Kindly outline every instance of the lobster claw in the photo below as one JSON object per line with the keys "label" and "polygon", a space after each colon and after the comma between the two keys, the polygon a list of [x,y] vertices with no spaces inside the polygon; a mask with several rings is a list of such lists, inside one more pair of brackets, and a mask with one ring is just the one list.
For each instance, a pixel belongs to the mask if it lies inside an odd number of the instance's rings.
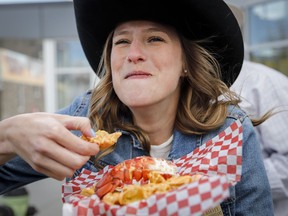
{"label": "lobster claw", "polygon": [[116,188],[117,186],[113,184],[110,182],[108,182],[108,183],[99,188],[97,188],[95,192],[99,198],[101,198],[105,195],[110,192],[113,192]]}
{"label": "lobster claw", "polygon": [[96,186],[98,187],[96,188],[100,188],[107,184],[107,183],[112,181],[113,179],[112,175],[108,174],[109,175],[104,175],[98,182]]}
{"label": "lobster claw", "polygon": [[106,194],[110,192],[114,192],[117,187],[121,186],[121,180],[119,178],[115,178],[110,175],[104,175],[102,179],[100,179],[95,188],[95,192],[99,198],[101,198]]}

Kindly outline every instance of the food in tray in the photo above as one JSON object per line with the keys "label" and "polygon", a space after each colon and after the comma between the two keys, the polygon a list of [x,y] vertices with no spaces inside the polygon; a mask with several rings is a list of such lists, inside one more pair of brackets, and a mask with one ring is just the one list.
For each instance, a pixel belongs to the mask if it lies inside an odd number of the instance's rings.
{"label": "food in tray", "polygon": [[82,190],[81,195],[90,196],[95,193],[104,202],[111,205],[125,205],[135,201],[146,199],[150,196],[157,193],[163,193],[177,188],[181,186],[198,180],[202,175],[198,174],[190,175],[181,175],[177,174],[177,168],[175,164],[170,161],[159,158],[154,158],[147,156],[142,156],[127,160],[126,160],[118,164],[103,176],[92,188],[86,188]]}
{"label": "food in tray", "polygon": [[123,134],[120,132],[109,133],[104,130],[99,130],[95,132],[95,137],[87,137],[83,135],[82,134],[81,138],[89,142],[96,143],[99,145],[100,150],[106,149],[107,148],[115,144],[120,136]]}

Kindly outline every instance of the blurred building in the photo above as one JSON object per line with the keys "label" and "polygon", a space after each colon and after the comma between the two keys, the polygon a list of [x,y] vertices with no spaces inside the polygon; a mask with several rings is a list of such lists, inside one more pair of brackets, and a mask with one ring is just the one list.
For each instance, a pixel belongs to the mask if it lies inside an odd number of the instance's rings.
{"label": "blurred building", "polygon": [[246,58],[256,62],[259,62],[276,69],[284,74],[288,75],[288,0],[244,0],[240,1],[234,0],[224,0],[227,2],[238,6],[243,10],[245,23],[244,22],[243,31],[246,49]]}
{"label": "blurred building", "polygon": [[[82,50],[78,41],[73,9],[72,1],[47,1],[41,0],[28,3],[18,3],[12,4],[13,0],[8,0],[5,4],[0,2],[0,67],[1,99],[0,104],[1,110],[0,119],[19,113],[38,111],[44,111],[53,112],[59,108],[68,105],[74,96],[84,91],[93,85],[96,77],[92,72],[85,58]],[[17,2],[24,2],[25,0],[17,0]]]}
{"label": "blurred building", "polygon": [[[53,112],[59,108],[68,105],[74,97],[96,84],[97,78],[90,68],[85,58],[78,39],[73,9],[73,0],[0,0],[0,120],[19,113],[42,111]],[[246,58],[265,64],[288,75],[288,0],[224,0],[241,8],[244,12],[245,20],[243,32],[245,42]],[[61,184],[53,180],[45,180],[28,186],[30,192],[32,205],[36,206],[39,211],[39,216],[61,215]]]}

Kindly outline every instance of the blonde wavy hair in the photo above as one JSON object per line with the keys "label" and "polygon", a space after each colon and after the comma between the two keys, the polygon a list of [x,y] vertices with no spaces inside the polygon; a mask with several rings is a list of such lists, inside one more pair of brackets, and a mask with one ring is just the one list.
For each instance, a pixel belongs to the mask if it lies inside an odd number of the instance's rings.
{"label": "blonde wavy hair", "polygon": [[[186,76],[181,79],[181,91],[178,106],[178,111],[175,122],[175,128],[185,134],[202,134],[220,127],[225,121],[227,114],[228,105],[232,104],[236,105],[240,102],[240,98],[233,92],[228,87],[221,79],[220,67],[216,59],[205,49],[200,44],[205,41],[195,42],[180,36],[184,59],[184,64],[187,71]],[[110,57],[112,46],[112,39],[113,33],[111,33],[108,38],[104,47],[104,50],[98,71],[101,77],[100,81],[92,92],[90,112],[89,117],[95,129],[102,129],[112,133],[115,128],[128,131],[134,135],[142,144],[144,149],[148,152],[150,151],[150,146],[148,137],[141,128],[134,124],[131,112],[128,107],[121,102],[113,89],[111,72]],[[114,149],[109,149],[106,151],[102,152],[96,156],[96,164],[99,159]]]}

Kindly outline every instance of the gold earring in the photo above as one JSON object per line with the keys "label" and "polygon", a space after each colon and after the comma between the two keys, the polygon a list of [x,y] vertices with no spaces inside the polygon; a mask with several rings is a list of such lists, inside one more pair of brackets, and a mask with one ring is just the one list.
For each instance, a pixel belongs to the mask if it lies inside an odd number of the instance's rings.
{"label": "gold earring", "polygon": [[188,71],[185,69],[184,72],[186,75]]}

